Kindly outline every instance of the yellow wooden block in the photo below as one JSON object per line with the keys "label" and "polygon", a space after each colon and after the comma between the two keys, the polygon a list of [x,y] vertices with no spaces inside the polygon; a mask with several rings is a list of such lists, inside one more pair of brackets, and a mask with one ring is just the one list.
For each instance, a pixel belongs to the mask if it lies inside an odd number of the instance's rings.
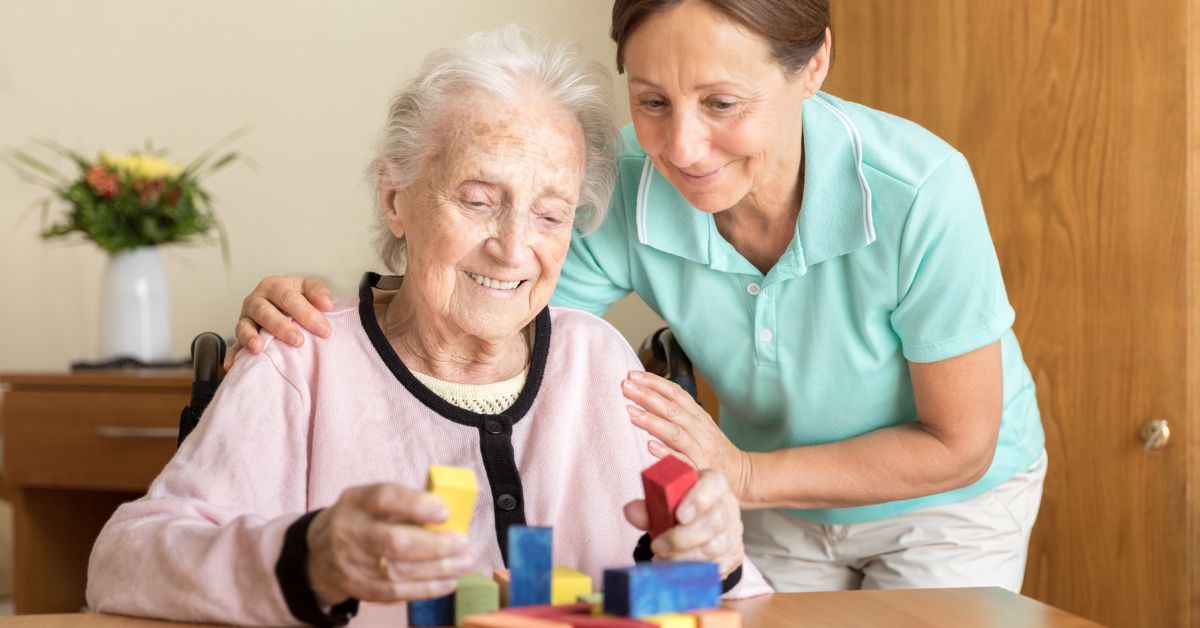
{"label": "yellow wooden block", "polygon": [[647,616],[638,618],[640,621],[654,624],[663,628],[697,628],[697,623],[696,618],[690,615],[676,614],[662,614],[658,615]]}
{"label": "yellow wooden block", "polygon": [[475,474],[469,469],[460,467],[438,465],[434,465],[429,468],[426,490],[442,499],[450,509],[450,517],[443,524],[427,524],[427,528],[433,530],[450,530],[468,534],[478,490]]}
{"label": "yellow wooden block", "polygon": [[578,571],[565,567],[557,566],[552,569],[551,598],[551,605],[575,604],[579,596],[592,593],[592,582],[590,577]]}

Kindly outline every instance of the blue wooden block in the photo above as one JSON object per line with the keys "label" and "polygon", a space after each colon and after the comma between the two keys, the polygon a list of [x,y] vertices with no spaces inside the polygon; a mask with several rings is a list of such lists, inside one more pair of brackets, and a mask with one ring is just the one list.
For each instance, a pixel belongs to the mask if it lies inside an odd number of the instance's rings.
{"label": "blue wooden block", "polygon": [[632,617],[674,613],[718,607],[721,593],[721,581],[717,564],[702,562],[656,562],[639,564],[629,567],[606,570],[604,574],[604,613]]}
{"label": "blue wooden block", "polygon": [[407,602],[408,622],[409,626],[449,626],[454,625],[454,593],[431,599]]}
{"label": "blue wooden block", "polygon": [[510,572],[509,607],[550,604],[551,600],[552,568],[552,528],[542,527],[513,526],[508,529],[508,557]]}

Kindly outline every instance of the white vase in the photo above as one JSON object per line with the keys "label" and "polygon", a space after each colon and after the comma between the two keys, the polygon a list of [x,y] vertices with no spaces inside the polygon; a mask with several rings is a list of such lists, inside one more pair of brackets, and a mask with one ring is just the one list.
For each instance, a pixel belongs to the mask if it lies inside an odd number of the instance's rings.
{"label": "white vase", "polygon": [[170,304],[168,284],[159,253],[155,247],[143,247],[110,255],[104,273],[101,298],[101,355],[104,360],[126,355],[146,362],[166,360],[170,358]]}

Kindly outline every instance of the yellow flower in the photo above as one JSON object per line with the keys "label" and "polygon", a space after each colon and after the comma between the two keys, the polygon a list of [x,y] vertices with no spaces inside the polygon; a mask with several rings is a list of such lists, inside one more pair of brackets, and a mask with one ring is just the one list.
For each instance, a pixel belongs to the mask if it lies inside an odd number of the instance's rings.
{"label": "yellow flower", "polygon": [[180,166],[156,157],[134,153],[116,156],[101,151],[100,156],[101,163],[113,169],[134,179],[151,180],[175,178],[181,174],[183,170]]}

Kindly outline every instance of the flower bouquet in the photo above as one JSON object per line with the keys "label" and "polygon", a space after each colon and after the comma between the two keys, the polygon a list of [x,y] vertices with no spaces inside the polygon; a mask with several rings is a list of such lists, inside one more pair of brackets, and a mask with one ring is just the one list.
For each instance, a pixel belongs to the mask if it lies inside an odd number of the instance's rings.
{"label": "flower bouquet", "polygon": [[[109,254],[150,246],[184,242],[217,234],[223,257],[228,261],[228,246],[224,230],[212,207],[210,194],[200,185],[203,179],[239,159],[239,152],[230,151],[214,158],[214,150],[210,149],[185,167],[166,160],[164,152],[147,145],[144,150],[116,156],[102,151],[95,159],[64,147],[44,142],[43,146],[68,159],[78,173],[63,173],[26,152],[15,150],[10,152],[11,160],[21,178],[49,189],[52,194],[42,201],[43,225],[42,238],[51,239],[78,235],[92,241]],[[65,204],[66,212],[51,224],[48,218],[49,208],[57,200]]]}
{"label": "flower bouquet", "polygon": [[[216,156],[220,143],[183,167],[167,159],[164,152],[147,145],[144,150],[118,155],[100,152],[94,159],[47,141],[41,145],[72,163],[72,171],[64,173],[24,151],[10,150],[8,160],[23,179],[47,188],[51,194],[42,200],[42,239],[81,237],[95,243],[110,256],[103,277],[101,316],[101,354],[104,359],[131,358],[145,364],[163,363],[170,359],[170,302],[166,275],[156,248],[160,245],[210,238],[215,233],[220,244],[223,259],[228,266],[228,246],[225,232],[213,209],[210,194],[200,184],[206,177],[244,157],[234,150]],[[51,223],[49,211],[56,203],[66,210]]]}

